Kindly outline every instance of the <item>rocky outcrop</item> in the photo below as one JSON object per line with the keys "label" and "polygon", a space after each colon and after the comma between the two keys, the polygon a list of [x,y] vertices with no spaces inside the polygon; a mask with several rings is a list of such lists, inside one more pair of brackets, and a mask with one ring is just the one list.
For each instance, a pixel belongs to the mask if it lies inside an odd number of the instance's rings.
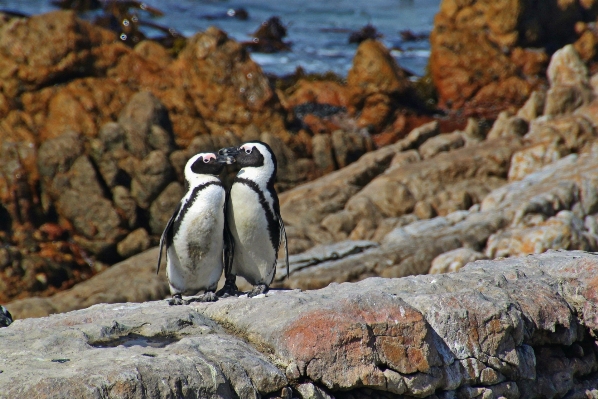
{"label": "rocky outcrop", "polygon": [[[591,198],[598,185],[592,169],[597,166],[593,157],[597,128],[594,94],[589,91],[589,76],[585,67],[571,45],[555,52],[549,68],[550,91],[535,92],[517,114],[503,112],[484,141],[473,130],[440,135],[437,124],[431,123],[414,130],[407,138],[368,154],[347,168],[284,193],[280,197],[283,217],[287,223],[291,252],[296,253],[316,245],[329,245],[346,240],[373,240],[381,243],[379,248],[361,256],[325,262],[300,271],[288,283],[290,287],[320,288],[331,282],[353,281],[373,275],[398,276],[428,272],[432,261],[437,257],[463,247],[489,258],[542,252],[548,249],[595,249],[592,227],[596,212]],[[549,180],[561,187],[554,206],[537,207],[538,198],[555,198]],[[525,210],[526,217],[515,217],[511,208],[518,206]],[[561,162],[554,163],[572,153],[581,153]],[[369,160],[378,158],[375,166],[367,167]],[[364,181],[355,178],[363,176],[364,167],[368,172]],[[517,194],[504,197],[504,189]],[[570,104],[549,107],[548,96],[551,104]],[[559,95],[566,91],[576,95]],[[558,108],[558,113],[545,113]],[[375,258],[374,254],[388,254]]]}
{"label": "rocky outcrop", "polygon": [[431,53],[429,66],[431,75],[438,93],[440,107],[460,109],[465,105],[468,110],[489,115],[496,114],[507,107],[523,103],[535,87],[544,84],[544,73],[552,52],[566,44],[580,40],[576,47],[583,50],[585,60],[595,56],[596,35],[583,22],[594,21],[598,14],[598,9],[594,1],[536,3],[524,1],[499,2],[488,0],[461,2],[453,0],[443,0],[435,18],[434,27],[430,37]]}
{"label": "rocky outcrop", "polygon": [[470,263],[457,273],[390,279],[371,278],[357,283],[335,284],[317,291],[275,291],[253,298],[230,298],[211,303],[171,307],[164,301],[135,304],[100,304],[87,309],[44,318],[20,320],[1,330],[0,397],[122,397],[162,397],[169,396],[219,398],[237,397],[326,398],[452,398],[501,397],[510,398],[591,397],[597,384],[595,373],[598,367],[595,333],[598,329],[598,305],[596,294],[597,256],[575,251]]}
{"label": "rocky outcrop", "polygon": [[156,274],[156,268],[158,256],[158,248],[153,248],[117,264],[72,288],[48,297],[35,297],[16,300],[7,305],[7,309],[18,319],[46,316],[50,314],[67,312],[88,307],[98,303],[141,302],[161,299],[169,295],[169,290],[165,272],[165,261],[163,261],[160,274]]}

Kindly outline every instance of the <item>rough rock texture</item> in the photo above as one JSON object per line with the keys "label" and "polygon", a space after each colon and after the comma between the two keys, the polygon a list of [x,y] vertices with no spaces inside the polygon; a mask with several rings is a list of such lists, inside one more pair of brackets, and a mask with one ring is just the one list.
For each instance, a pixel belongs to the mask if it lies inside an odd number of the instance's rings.
{"label": "rough rock texture", "polygon": [[[521,0],[505,1],[482,0],[472,1],[442,0],[430,38],[431,52],[429,68],[439,96],[439,105],[443,107],[461,109],[467,101],[467,107],[477,113],[495,114],[507,106],[522,105],[533,89],[545,81],[543,76],[551,53],[566,44],[575,42],[578,38],[576,24],[595,20],[598,12],[594,1],[556,1],[539,3]],[[588,27],[586,33],[591,42],[593,36]],[[577,49],[583,47],[594,49],[593,45],[585,46],[578,45]]]}
{"label": "rough rock texture", "polygon": [[598,262],[596,255],[577,251],[559,252],[495,261],[476,261],[457,273],[390,279],[371,278],[357,283],[336,284],[317,291],[276,291],[253,298],[230,298],[213,303],[171,307],[164,301],[139,304],[102,304],[83,310],[37,319],[17,320],[9,327],[0,329],[0,385],[0,397],[128,397],[195,397],[218,398],[238,397],[359,398],[493,398],[595,397],[598,365],[595,335],[598,330],[598,303],[596,281]]}
{"label": "rough rock texture", "polygon": [[[318,288],[333,282],[354,281],[374,275],[391,276],[426,273],[437,256],[463,247],[491,258],[543,252],[548,249],[574,249],[595,250],[594,222],[597,210],[593,199],[598,188],[594,169],[598,121],[595,99],[554,115],[545,115],[545,92],[535,92],[517,115],[503,112],[484,141],[472,133],[458,132],[440,135],[437,124],[431,123],[414,130],[407,138],[368,154],[349,167],[284,193],[280,197],[283,217],[287,223],[291,252],[297,253],[316,245],[329,245],[347,240],[374,240],[382,244],[379,248],[347,258],[320,262],[291,274],[287,287]],[[577,93],[583,93],[589,82],[587,70],[570,45],[556,52],[549,67],[550,87],[567,86]],[[365,168],[369,171],[364,185],[351,184],[354,175]],[[367,161],[377,157],[380,161],[370,167]],[[460,148],[449,150],[456,142]]]}
{"label": "rough rock texture", "polygon": [[395,277],[427,273],[433,261],[437,256],[462,247],[483,253],[490,258],[538,253],[551,249],[580,249],[592,251],[598,250],[595,221],[598,214],[596,190],[598,175],[598,156],[594,152],[581,155],[572,154],[527,176],[523,180],[500,187],[485,197],[481,205],[426,220],[412,221],[403,225],[397,220],[398,226],[383,236],[380,246],[347,257],[314,264],[291,273],[291,278],[281,283],[292,288],[312,289],[324,287],[332,282],[355,281],[372,276]]}
{"label": "rough rock texture", "polygon": [[[0,13],[0,230],[0,241],[9,253],[0,259],[0,300],[4,301],[32,295],[47,296],[68,288],[128,256],[153,246],[183,193],[183,169],[186,161],[198,151],[212,151],[256,138],[271,144],[279,162],[277,189],[284,190],[350,164],[376,146],[368,130],[372,124],[379,130],[392,122],[399,100],[409,97],[412,84],[380,42],[363,43],[356,55],[349,85],[330,84],[297,90],[296,102],[278,96],[273,84],[242,46],[214,27],[190,37],[176,56],[155,42],[143,41],[130,49],[112,32],[77,18],[72,11],[58,11],[25,19]],[[319,132],[296,121],[302,108],[304,115],[331,117],[324,138],[312,135]],[[41,227],[52,225],[63,231],[51,240]],[[403,135],[420,120],[402,126]]]}
{"label": "rough rock texture", "polygon": [[9,303],[6,307],[16,318],[40,317],[55,313],[61,313],[84,308],[99,303],[140,302],[165,298],[170,293],[165,273],[165,265],[164,256],[160,274],[156,276],[156,265],[158,257],[158,248],[154,248],[117,264],[68,290],[61,292],[49,297],[35,297],[17,300]]}

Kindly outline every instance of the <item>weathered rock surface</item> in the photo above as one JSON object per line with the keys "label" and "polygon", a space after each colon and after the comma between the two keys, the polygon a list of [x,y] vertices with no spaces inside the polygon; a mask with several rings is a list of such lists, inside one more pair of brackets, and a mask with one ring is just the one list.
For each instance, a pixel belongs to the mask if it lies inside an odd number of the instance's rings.
{"label": "weathered rock surface", "polygon": [[356,283],[335,284],[317,291],[273,291],[264,296],[221,299],[214,303],[172,307],[164,301],[135,304],[99,304],[83,310],[37,319],[18,320],[8,327],[0,329],[0,397],[142,397],[237,397],[438,398],[504,397],[509,398],[593,397],[597,384],[598,357],[595,335],[598,330],[598,305],[596,281],[598,257],[581,251],[552,252],[539,255],[470,263],[457,273],[389,279],[372,278]]}
{"label": "weathered rock surface", "polygon": [[63,291],[49,297],[35,297],[17,300],[12,302],[6,306],[15,318],[42,317],[50,314],[68,312],[73,310],[85,308],[98,303],[139,302],[161,299],[170,294],[165,273],[165,261],[163,261],[160,274],[156,276],[156,267],[158,256],[158,248],[153,248],[117,264],[68,290]]}
{"label": "weathered rock surface", "polygon": [[[576,33],[578,24],[595,20],[598,10],[594,1],[537,3],[521,0],[498,2],[490,0],[466,1],[442,0],[430,38],[431,48],[430,71],[439,96],[439,106],[461,110],[465,104],[470,112],[494,115],[506,107],[523,104],[533,89],[545,83],[544,75],[551,53],[567,44],[582,40],[586,45],[576,43],[576,48],[584,50],[586,60],[595,56],[596,37],[588,27]],[[583,36],[585,31],[585,42],[578,36]],[[561,87],[553,89],[562,93]]]}
{"label": "weathered rock surface", "polygon": [[[395,277],[428,273],[433,260],[439,255],[461,248],[466,248],[483,253],[488,257],[524,255],[543,252],[549,249],[579,249],[593,251],[598,250],[595,223],[598,211],[596,191],[598,175],[598,158],[593,152],[580,155],[572,154],[527,176],[523,180],[511,183],[494,190],[482,202],[481,207],[477,205],[468,210],[455,211],[446,215],[401,225],[399,219],[393,221],[401,226],[390,230],[381,241],[381,245],[357,254],[336,260],[332,259],[303,268],[291,274],[291,278],[280,283],[293,288],[312,289],[326,286],[332,282],[355,281],[372,276]],[[279,276],[284,275],[279,261]]]}

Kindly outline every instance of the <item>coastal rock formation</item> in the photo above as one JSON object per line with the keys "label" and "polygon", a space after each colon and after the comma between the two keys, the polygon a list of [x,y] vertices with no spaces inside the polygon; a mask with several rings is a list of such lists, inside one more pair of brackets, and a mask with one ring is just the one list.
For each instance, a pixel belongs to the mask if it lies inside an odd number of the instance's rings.
{"label": "coastal rock formation", "polygon": [[43,318],[19,320],[0,330],[0,371],[0,397],[56,398],[61,397],[163,397],[167,396],[219,398],[237,397],[304,398],[456,398],[503,397],[507,398],[592,397],[596,394],[598,362],[595,333],[598,329],[598,305],[596,294],[597,256],[577,251],[552,253],[469,264],[456,273],[389,279],[372,278],[356,283],[335,284],[317,291],[275,291],[253,298],[229,298],[213,303],[193,303],[188,306],[168,306],[166,300],[139,304],[101,304],[82,310]]}
{"label": "coastal rock formation", "polygon": [[579,30],[581,23],[597,20],[598,10],[594,1],[537,3],[524,1],[499,2],[487,0],[461,2],[454,0],[442,0],[430,38],[431,49],[430,72],[439,96],[439,105],[446,108],[461,109],[467,102],[467,108],[473,112],[494,115],[506,107],[523,104],[533,89],[545,83],[544,74],[549,58],[555,50],[567,44],[582,40],[575,48],[583,49],[585,60],[593,57],[595,36],[589,28]]}

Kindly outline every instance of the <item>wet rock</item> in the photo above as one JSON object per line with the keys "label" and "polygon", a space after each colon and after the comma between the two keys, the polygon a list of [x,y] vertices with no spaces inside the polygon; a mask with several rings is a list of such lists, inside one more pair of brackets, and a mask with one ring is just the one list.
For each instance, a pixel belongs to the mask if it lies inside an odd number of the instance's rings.
{"label": "wet rock", "polygon": [[459,270],[468,263],[479,260],[488,259],[485,255],[481,253],[468,248],[460,248],[444,253],[433,259],[429,274],[438,274],[442,273],[455,272]]}
{"label": "wet rock", "polygon": [[134,255],[149,249],[150,245],[151,245],[150,238],[146,230],[142,228],[138,228],[127,235],[123,240],[118,243],[117,247],[117,251],[120,256],[124,258],[128,258]]}
{"label": "wet rock", "polygon": [[372,24],[367,24],[359,30],[351,33],[349,37],[349,43],[360,43],[366,40],[370,39],[374,40],[383,37]]}

